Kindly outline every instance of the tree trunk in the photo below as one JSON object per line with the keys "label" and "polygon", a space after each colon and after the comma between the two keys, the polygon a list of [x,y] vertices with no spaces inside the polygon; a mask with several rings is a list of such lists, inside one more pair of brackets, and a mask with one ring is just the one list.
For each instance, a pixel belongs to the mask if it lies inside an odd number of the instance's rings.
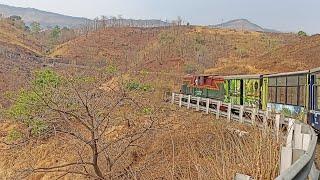
{"label": "tree trunk", "polygon": [[103,176],[103,175],[98,164],[98,157],[99,157],[97,145],[94,133],[92,133],[93,137],[93,144],[91,146],[93,158],[92,161],[94,170],[96,175],[102,179],[106,179]]}

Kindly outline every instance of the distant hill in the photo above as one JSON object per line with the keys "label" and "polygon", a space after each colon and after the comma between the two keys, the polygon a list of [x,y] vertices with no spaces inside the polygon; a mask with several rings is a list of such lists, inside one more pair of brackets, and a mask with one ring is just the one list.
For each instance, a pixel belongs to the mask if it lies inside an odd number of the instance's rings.
{"label": "distant hill", "polygon": [[258,25],[253,23],[246,19],[236,19],[227,22],[215,25],[211,25],[208,27],[215,28],[222,28],[229,29],[242,30],[251,31],[268,32],[280,32],[278,31],[264,28]]}
{"label": "distant hill", "polygon": [[16,7],[0,4],[0,14],[7,16],[17,15],[22,17],[22,18],[27,25],[33,23],[31,22],[36,21],[40,23],[42,27],[52,27],[58,25],[64,27],[76,27],[82,24],[84,24],[88,21],[90,21],[89,19],[77,17],[68,16],[50,12],[48,12],[32,8],[26,8]]}
{"label": "distant hill", "polygon": [[[57,25],[63,27],[67,27],[71,28],[78,27],[82,25],[93,24],[93,20],[87,19],[87,18],[68,16],[50,12],[48,12],[32,8],[26,8],[16,7],[0,4],[0,14],[6,17],[14,15],[21,16],[24,22],[28,25],[35,21],[40,23],[43,28],[49,27],[53,27]],[[117,26],[124,27],[122,26],[141,27],[159,27],[168,26],[171,24],[160,20],[150,19],[152,20],[144,20],[122,19],[106,19],[105,23],[107,27],[113,26]]]}

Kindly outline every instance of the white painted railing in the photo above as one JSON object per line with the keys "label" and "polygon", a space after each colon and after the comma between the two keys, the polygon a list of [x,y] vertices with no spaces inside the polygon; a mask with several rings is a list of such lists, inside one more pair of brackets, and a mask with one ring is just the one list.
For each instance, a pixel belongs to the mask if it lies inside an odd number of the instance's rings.
{"label": "white painted railing", "polygon": [[[210,113],[215,114],[216,118],[225,118],[229,121],[233,120],[245,124],[258,126],[262,128],[271,127],[275,134],[278,141],[281,129],[282,128],[287,129],[287,140],[285,146],[281,147],[280,172],[276,180],[307,179],[319,179],[319,172],[316,168],[314,161],[314,157],[317,140],[317,136],[312,128],[308,125],[296,120],[283,118],[280,114],[272,114],[266,111],[262,111],[254,108],[248,108],[244,106],[237,105],[233,105],[230,103],[226,103],[208,98],[194,97],[195,96],[172,93],[171,102],[173,104],[177,104],[181,107],[183,106],[189,109],[194,109],[197,111],[202,111],[208,114]],[[249,176],[237,174],[234,179],[251,179]]]}

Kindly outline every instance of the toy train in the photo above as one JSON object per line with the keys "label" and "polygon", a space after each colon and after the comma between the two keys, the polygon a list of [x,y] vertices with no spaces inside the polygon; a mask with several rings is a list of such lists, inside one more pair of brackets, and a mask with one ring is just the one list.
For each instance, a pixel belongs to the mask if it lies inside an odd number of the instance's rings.
{"label": "toy train", "polygon": [[316,130],[320,133],[320,87],[320,68],[312,69],[312,70],[286,73],[272,74],[246,75],[230,76],[208,75],[188,75],[183,78],[183,84],[180,91],[184,94],[207,98],[211,98],[217,100],[238,105],[281,113],[285,116],[306,121]]}

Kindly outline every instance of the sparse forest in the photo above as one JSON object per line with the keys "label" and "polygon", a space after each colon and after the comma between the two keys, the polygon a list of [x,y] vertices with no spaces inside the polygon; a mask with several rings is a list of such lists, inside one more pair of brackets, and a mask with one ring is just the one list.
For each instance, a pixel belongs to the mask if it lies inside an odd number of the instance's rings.
{"label": "sparse forest", "polygon": [[[301,33],[270,33],[210,28],[188,25],[179,16],[175,22],[146,21],[144,25],[139,21],[125,19],[120,16],[109,18],[102,16],[78,28],[71,28],[56,26],[45,30],[36,20],[27,27],[19,16],[0,18],[0,150],[2,154],[0,164],[0,176],[9,179],[232,179],[237,172],[247,174],[257,179],[271,179],[277,176],[279,169],[279,152],[283,141],[277,141],[271,131],[264,132],[259,129],[240,124],[226,122],[223,118],[217,119],[213,116],[180,109],[169,103],[166,93],[179,91],[183,75],[198,73],[223,74],[247,74],[276,72],[307,69],[320,65],[319,35],[311,36]],[[245,131],[246,135],[241,135],[234,130]]]}

